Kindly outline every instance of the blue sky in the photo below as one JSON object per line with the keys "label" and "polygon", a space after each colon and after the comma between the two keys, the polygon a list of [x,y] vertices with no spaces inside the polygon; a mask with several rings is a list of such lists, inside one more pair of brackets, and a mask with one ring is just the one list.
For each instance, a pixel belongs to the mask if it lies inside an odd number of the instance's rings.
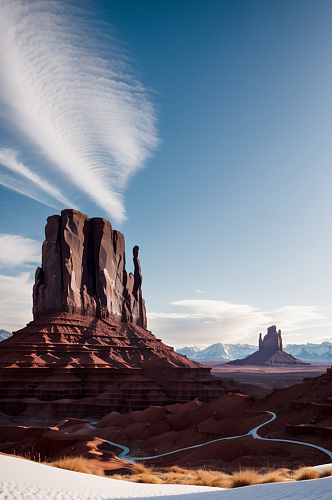
{"label": "blue sky", "polygon": [[131,271],[131,247],[139,244],[149,328],[166,342],[174,346],[245,342],[256,343],[260,332],[273,323],[283,330],[284,344],[332,340],[331,193],[332,71],[332,5],[330,1],[283,0],[259,1],[105,1],[85,2],[84,10],[75,2],[5,1],[0,12],[0,302],[0,329],[17,330],[31,319],[31,289],[43,239],[46,217],[72,206],[92,217],[105,217],[126,236],[128,270]]}

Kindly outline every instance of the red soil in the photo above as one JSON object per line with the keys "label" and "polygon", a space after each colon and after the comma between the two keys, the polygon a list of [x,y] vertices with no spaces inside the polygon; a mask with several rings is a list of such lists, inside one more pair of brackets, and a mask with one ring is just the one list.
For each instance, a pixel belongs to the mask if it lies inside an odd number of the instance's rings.
{"label": "red soil", "polygon": [[[258,432],[263,437],[302,441],[329,448],[331,443],[325,436],[313,433],[293,435],[287,433],[287,425],[309,424],[309,431],[313,427],[325,430],[332,425],[332,405],[329,399],[332,393],[332,379],[329,373],[319,377],[306,380],[302,383],[282,390],[275,390],[262,400],[236,394],[226,394],[208,404],[195,400],[187,403],[170,405],[165,407],[152,406],[142,411],[134,411],[124,414],[113,412],[107,415],[95,426],[76,418],[49,422],[53,427],[45,427],[30,418],[26,418],[26,425],[17,425],[13,416],[6,425],[0,425],[0,452],[39,455],[43,458],[54,459],[64,455],[83,455],[96,461],[104,469],[121,469],[127,465],[115,456],[120,450],[102,440],[107,440],[129,447],[131,456],[152,456],[222,438],[246,433],[270,418],[264,411],[274,411],[278,417]],[[331,462],[330,458],[321,451],[298,444],[263,441],[247,437],[210,443],[202,447],[181,451],[161,458],[144,461],[148,466],[152,464],[162,467],[177,464],[183,467],[203,467],[233,470],[241,466],[294,468],[302,464],[313,465]],[[318,411],[312,401],[318,402],[327,401],[324,407]]]}

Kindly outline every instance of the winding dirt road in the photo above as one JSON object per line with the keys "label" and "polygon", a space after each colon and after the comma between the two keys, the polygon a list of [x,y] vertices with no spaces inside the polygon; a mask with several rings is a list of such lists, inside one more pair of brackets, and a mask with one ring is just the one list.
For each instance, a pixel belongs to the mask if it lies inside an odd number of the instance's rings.
{"label": "winding dirt road", "polygon": [[200,444],[178,449],[165,453],[153,456],[143,457],[133,457],[128,455],[130,449],[122,445],[110,441],[104,440],[108,443],[121,449],[122,450],[119,455],[119,458],[123,459],[130,463],[134,463],[136,460],[139,461],[154,459],[195,448],[203,447],[215,442],[227,440],[232,440],[240,438],[247,436],[251,436],[256,439],[267,441],[281,442],[297,444],[310,447],[315,448],[325,453],[332,459],[332,451],[326,449],[317,445],[297,441],[281,439],[274,439],[266,438],[259,436],[257,431],[264,426],[276,419],[276,413],[269,411],[264,412],[272,416],[269,420],[249,431],[246,434],[228,437],[220,438],[213,440]]}

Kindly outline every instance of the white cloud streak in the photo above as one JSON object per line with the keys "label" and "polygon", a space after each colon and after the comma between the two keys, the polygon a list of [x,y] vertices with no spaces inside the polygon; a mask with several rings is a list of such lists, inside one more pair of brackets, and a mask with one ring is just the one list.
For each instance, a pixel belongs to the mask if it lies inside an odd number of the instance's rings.
{"label": "white cloud streak", "polygon": [[24,327],[26,323],[32,320],[32,289],[33,283],[30,279],[30,273],[26,272],[15,276],[8,276],[0,275],[0,327],[11,332]]}
{"label": "white cloud streak", "polygon": [[11,266],[16,266],[28,263],[41,263],[41,243],[35,240],[28,238],[22,236],[2,233],[0,233],[0,265]]}
{"label": "white cloud streak", "polygon": [[51,202],[51,206],[54,206],[54,199],[63,205],[68,206],[73,206],[73,204],[64,196],[61,193],[56,187],[52,185],[46,180],[41,178],[38,174],[34,172],[17,159],[19,153],[9,148],[0,148],[0,164],[2,165],[12,172],[18,174],[19,178],[15,179],[7,175],[0,175],[0,183],[25,195],[43,203],[50,204],[50,203],[37,197],[31,190],[31,183],[38,191],[42,191],[53,199],[53,205]]}
{"label": "white cloud streak", "polygon": [[296,335],[295,331],[326,326],[326,318],[332,323],[332,309],[326,310],[320,307],[312,306],[287,306],[271,311],[263,311],[250,305],[233,304],[225,301],[201,300],[181,300],[170,304],[182,310],[178,312],[162,313],[152,313],[148,314],[149,327],[157,336],[162,338],[165,342],[175,346],[210,344],[220,342],[233,343],[242,342],[257,343],[258,335],[261,331],[265,335],[267,327],[276,324],[286,335],[285,343],[290,343],[289,334]]}
{"label": "white cloud streak", "polygon": [[120,223],[125,217],[123,193],[129,178],[143,166],[157,145],[154,110],[145,89],[133,74],[124,54],[109,34],[109,27],[91,20],[85,11],[72,6],[69,2],[53,1],[3,0],[0,15],[0,83],[2,100],[6,105],[2,110],[20,132],[35,145],[49,162],[43,173],[45,177],[48,169],[54,169],[97,204],[105,210],[109,217]]}

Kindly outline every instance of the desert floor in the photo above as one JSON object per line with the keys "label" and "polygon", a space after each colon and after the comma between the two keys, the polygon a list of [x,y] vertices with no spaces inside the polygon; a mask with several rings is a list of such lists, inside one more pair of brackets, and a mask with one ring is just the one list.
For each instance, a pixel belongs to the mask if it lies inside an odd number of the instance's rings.
{"label": "desert floor", "polygon": [[[312,364],[308,366],[289,367],[261,366],[238,366],[216,363],[209,363],[212,368],[212,374],[219,378],[228,379],[232,379],[242,384],[255,387],[249,387],[240,392],[258,397],[264,396],[274,388],[280,389],[292,386],[292,385],[302,383],[305,378],[310,378],[317,377],[325,373],[327,368],[331,366],[331,362],[329,363]],[[257,390],[256,388],[262,389]]]}

